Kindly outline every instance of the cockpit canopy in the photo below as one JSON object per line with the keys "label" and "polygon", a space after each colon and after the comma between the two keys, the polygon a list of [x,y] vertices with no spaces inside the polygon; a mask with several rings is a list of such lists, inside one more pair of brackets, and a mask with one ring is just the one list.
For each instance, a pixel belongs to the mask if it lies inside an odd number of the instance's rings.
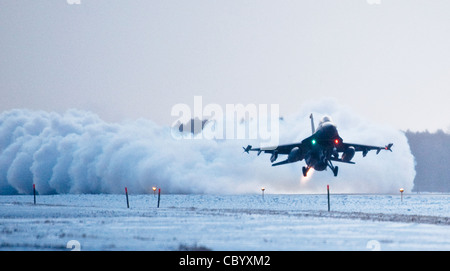
{"label": "cockpit canopy", "polygon": [[331,118],[332,117],[327,116],[325,116],[320,120],[319,124],[319,128],[320,128],[327,125],[328,124],[332,124],[333,126],[333,122]]}

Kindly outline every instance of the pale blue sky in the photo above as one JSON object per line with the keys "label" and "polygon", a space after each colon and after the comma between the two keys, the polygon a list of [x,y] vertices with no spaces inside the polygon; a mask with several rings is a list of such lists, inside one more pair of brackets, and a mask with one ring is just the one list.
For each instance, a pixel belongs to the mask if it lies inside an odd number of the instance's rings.
{"label": "pale blue sky", "polygon": [[428,130],[443,129],[450,132],[450,1],[440,0],[381,0],[380,5],[369,5],[366,0],[311,0],[307,1],[227,0],[178,1],[164,0],[81,0],[81,5],[69,5],[66,0],[37,1],[33,0],[3,0],[0,4],[0,112],[17,107],[62,112],[69,108],[78,108],[92,111],[107,121],[118,121],[143,117],[161,124],[171,124],[175,118],[170,114],[172,106],[178,103],[193,105],[194,95],[201,95],[205,103],[256,103],[279,104],[282,116],[297,112],[301,105],[309,100],[333,97],[359,114],[376,123],[385,123],[399,129]]}

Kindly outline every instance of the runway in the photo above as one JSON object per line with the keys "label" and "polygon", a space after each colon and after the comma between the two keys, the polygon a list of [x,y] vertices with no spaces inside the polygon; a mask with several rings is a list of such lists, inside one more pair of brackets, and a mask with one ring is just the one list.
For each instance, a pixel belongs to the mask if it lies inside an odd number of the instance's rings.
{"label": "runway", "polygon": [[126,207],[125,195],[58,195],[38,196],[36,206],[31,196],[0,196],[0,250],[72,250],[74,242],[82,250],[223,250],[227,251],[260,250],[450,250],[449,194],[408,195],[401,200],[397,195],[331,195],[331,212],[327,211],[326,195],[267,195],[263,198],[259,195],[162,195],[160,208],[156,208],[157,197],[150,195],[129,195],[130,208]]}

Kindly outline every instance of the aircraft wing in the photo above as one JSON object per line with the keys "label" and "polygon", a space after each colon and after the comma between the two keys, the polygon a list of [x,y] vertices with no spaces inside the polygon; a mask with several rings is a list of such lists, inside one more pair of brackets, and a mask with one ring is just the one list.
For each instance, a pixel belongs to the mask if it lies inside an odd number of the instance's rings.
{"label": "aircraft wing", "polygon": [[244,152],[250,153],[248,152],[250,151],[256,151],[258,152],[258,156],[261,152],[268,153],[272,153],[272,154],[276,152],[278,154],[289,154],[292,149],[296,147],[302,148],[302,143],[295,143],[291,144],[287,144],[269,147],[256,148],[252,148],[251,144],[250,146],[249,144],[245,149],[243,146]]}
{"label": "aircraft wing", "polygon": [[346,150],[349,147],[353,147],[355,148],[355,152],[361,151],[363,155],[364,158],[370,150],[375,150],[377,151],[377,155],[381,150],[388,150],[392,152],[391,146],[392,148],[393,144],[394,143],[391,143],[383,147],[379,146],[364,145],[360,144],[346,143],[342,143],[338,148],[338,152],[342,152]]}
{"label": "aircraft wing", "polygon": [[288,155],[294,148],[298,147],[298,149],[302,149],[303,145],[302,143],[292,143],[294,144],[289,144],[281,145],[270,147],[254,148],[253,149],[251,145],[248,145],[245,149],[243,146],[244,152],[249,153],[249,151],[257,151],[259,156],[262,152],[266,153],[270,153],[272,154],[270,160],[273,163],[272,166],[276,166],[294,162],[298,160],[290,161],[287,159],[285,160],[280,162],[274,163],[277,159],[279,154]]}

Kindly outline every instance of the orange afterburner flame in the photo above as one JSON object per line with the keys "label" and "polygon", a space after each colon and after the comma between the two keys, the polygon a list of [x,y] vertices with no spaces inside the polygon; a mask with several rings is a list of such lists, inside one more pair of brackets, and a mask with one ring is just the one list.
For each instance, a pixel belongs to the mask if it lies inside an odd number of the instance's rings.
{"label": "orange afterburner flame", "polygon": [[314,168],[310,168],[308,172],[306,177],[302,175],[301,176],[300,184],[302,185],[306,185],[311,179],[314,172],[315,172]]}

